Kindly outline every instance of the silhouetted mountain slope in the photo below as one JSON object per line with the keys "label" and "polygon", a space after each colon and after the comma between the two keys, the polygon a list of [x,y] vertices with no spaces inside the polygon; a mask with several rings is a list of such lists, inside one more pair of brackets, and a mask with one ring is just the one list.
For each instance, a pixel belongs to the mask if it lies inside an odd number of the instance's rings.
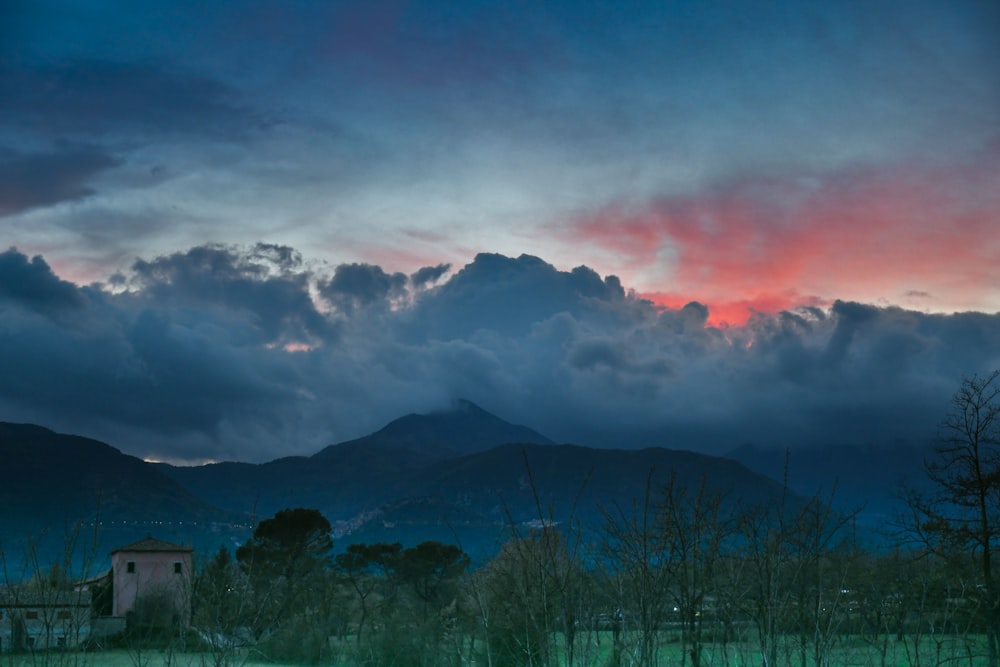
{"label": "silhouetted mountain slope", "polygon": [[[74,533],[76,525],[84,526],[80,539],[100,556],[118,543],[125,543],[151,530],[163,536],[191,544],[200,536],[245,530],[246,519],[214,507],[185,489],[154,466],[93,439],[57,433],[40,426],[0,422],[0,544],[10,565],[22,557],[25,540],[33,537],[42,563],[62,553],[64,536]],[[99,528],[97,545],[91,539],[95,525]],[[15,576],[19,567],[12,565]]]}
{"label": "silhouetted mountain slope", "polygon": [[[509,515],[516,522],[549,517],[564,521],[574,516],[592,525],[600,522],[599,507],[628,506],[643,496],[650,473],[656,492],[674,476],[680,485],[696,487],[704,481],[707,489],[747,502],[763,501],[779,494],[780,485],[732,461],[691,452],[654,448],[639,450],[606,450],[555,444],[533,430],[510,424],[464,400],[450,411],[401,417],[369,436],[328,447],[311,457],[292,457],[257,465],[226,463],[189,468],[165,468],[166,472],[191,492],[230,510],[255,511],[257,516],[268,516],[285,507],[304,506],[319,508],[344,533],[395,533],[476,527],[495,535]],[[529,470],[545,517],[540,517],[532,494]]]}
{"label": "silhouetted mountain slope", "polygon": [[661,490],[671,479],[694,494],[702,483],[710,493],[724,495],[733,502],[757,503],[776,498],[781,492],[780,485],[734,461],[693,452],[656,448],[637,450],[597,449],[573,445],[544,446],[511,444],[498,447],[486,452],[433,464],[415,480],[410,494],[442,497],[459,507],[488,508],[490,518],[503,521],[507,513],[517,522],[548,518],[549,511],[558,520],[568,520],[571,514],[588,523],[599,521],[599,507],[628,509],[644,498],[648,482],[656,500]]}
{"label": "silhouetted mountain slope", "polygon": [[292,505],[306,504],[332,516],[352,513],[364,508],[375,507],[391,499],[385,496],[385,490],[406,488],[414,476],[435,461],[487,449],[509,442],[547,444],[551,440],[526,427],[511,424],[467,401],[458,401],[450,410],[421,415],[411,414],[395,420],[371,435],[327,447],[311,457],[289,457],[262,464],[223,463],[187,468],[165,467],[165,472],[193,493],[215,504],[235,511],[254,512],[261,517]]}
{"label": "silhouetted mountain slope", "polygon": [[870,525],[881,524],[903,507],[899,498],[902,481],[921,489],[929,485],[923,467],[924,458],[932,454],[929,445],[920,446],[907,443],[857,445],[828,445],[806,446],[791,449],[744,445],[728,453],[726,457],[740,462],[753,470],[779,481],[787,475],[788,487],[804,497],[820,493],[826,498],[830,498],[835,506],[843,510],[862,509],[861,517]]}
{"label": "silhouetted mountain slope", "polygon": [[[737,462],[691,452],[656,448],[637,450],[608,450],[569,445],[544,446],[509,444],[481,453],[434,463],[397,491],[408,494],[405,499],[385,504],[356,518],[349,525],[339,524],[344,542],[413,541],[420,537],[457,542],[477,560],[488,559],[513,530],[524,532],[528,526],[550,521],[560,525],[577,524],[592,538],[604,527],[603,509],[628,514],[644,500],[648,482],[653,503],[660,501],[662,488],[672,479],[694,497],[703,483],[707,493],[722,495],[724,506],[751,506],[778,499],[784,491],[779,483],[753,472]],[[795,508],[803,499],[788,493],[789,508]]]}
{"label": "silhouetted mountain slope", "polygon": [[223,517],[255,515],[263,519],[286,507],[318,508],[334,525],[338,543],[384,540],[406,542],[435,539],[457,542],[478,557],[487,557],[511,527],[540,520],[577,521],[594,531],[602,525],[601,508],[629,510],[644,497],[648,482],[656,500],[663,486],[673,479],[693,495],[701,485],[732,503],[761,503],[781,495],[782,485],[731,460],[691,452],[665,449],[614,450],[555,444],[533,430],[508,423],[465,401],[447,412],[401,417],[372,435],[329,447],[310,457],[288,457],[262,464],[228,462],[190,468],[146,463],[97,441],[25,425],[0,425],[0,502],[34,531],[72,519],[96,516],[99,501],[104,520],[185,523],[187,535],[170,534],[171,539],[212,547],[246,538],[211,524]]}
{"label": "silhouetted mountain slope", "polygon": [[35,425],[0,423],[0,502],[5,519],[30,516],[72,520],[99,518],[108,521],[145,517],[162,519],[183,516],[195,519],[218,519],[218,510],[186,490],[154,467],[101,442],[80,436],[60,434]]}
{"label": "silhouetted mountain slope", "polygon": [[373,507],[385,501],[385,488],[399,488],[400,482],[425,468],[434,458],[411,449],[399,449],[371,443],[350,443],[317,459],[313,457],[289,457],[262,464],[221,463],[195,467],[163,467],[166,474],[190,491],[212,503],[233,511],[252,513],[258,517],[266,517],[281,509],[297,506],[318,508],[330,517],[354,513],[365,507]]}
{"label": "silhouetted mountain slope", "polygon": [[378,431],[368,436],[325,448],[311,458],[317,460],[337,456],[339,448],[349,445],[380,446],[393,449],[411,449],[442,458],[488,450],[499,445],[511,443],[540,444],[554,444],[550,439],[527,427],[509,423],[466,400],[457,400],[450,410],[421,414],[410,414],[394,420]]}

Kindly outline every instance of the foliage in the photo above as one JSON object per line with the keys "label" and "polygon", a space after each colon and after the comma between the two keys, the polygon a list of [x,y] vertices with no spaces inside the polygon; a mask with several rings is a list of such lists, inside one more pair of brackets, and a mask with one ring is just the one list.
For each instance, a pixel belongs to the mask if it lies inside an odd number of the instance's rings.
{"label": "foliage", "polygon": [[237,549],[236,558],[246,572],[252,571],[256,576],[292,579],[307,573],[324,564],[324,560],[333,546],[330,523],[318,510],[297,508],[278,511],[272,518],[260,522],[248,542]]}
{"label": "foliage", "polygon": [[[330,522],[316,509],[296,508],[279,511],[274,516],[259,523],[250,539],[236,550],[236,559],[246,580],[245,594],[250,601],[242,607],[251,613],[243,614],[249,630],[257,641],[267,640],[281,646],[283,634],[287,639],[286,645],[302,648],[306,644],[294,641],[294,636],[301,635],[302,623],[314,623],[316,614],[327,606],[325,600],[325,581],[332,543]],[[318,655],[310,653],[309,659],[317,659]]]}
{"label": "foliage", "polygon": [[460,578],[470,563],[469,557],[459,547],[432,541],[426,541],[405,550],[400,543],[353,544],[335,559],[336,571],[352,594],[356,621],[354,659],[361,664],[370,665],[392,664],[426,665],[439,664],[441,653],[459,655],[446,646],[457,638],[461,642],[466,633],[460,587]]}
{"label": "foliage", "polygon": [[514,536],[503,545],[497,555],[481,572],[477,584],[482,590],[482,617],[488,620],[486,647],[493,665],[548,665],[553,657],[553,634],[559,629],[563,608],[563,585],[570,570],[577,566],[570,558],[563,535],[552,527],[545,527],[522,537]]}

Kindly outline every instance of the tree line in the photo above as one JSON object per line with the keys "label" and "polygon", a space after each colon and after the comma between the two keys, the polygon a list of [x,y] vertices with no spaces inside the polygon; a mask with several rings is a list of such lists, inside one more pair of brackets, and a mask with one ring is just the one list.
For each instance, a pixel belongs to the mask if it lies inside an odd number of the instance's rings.
{"label": "tree line", "polygon": [[803,667],[842,664],[964,664],[997,667],[998,597],[991,564],[1000,528],[1000,372],[964,379],[947,412],[934,456],[926,462],[934,493],[906,492],[907,513],[897,518],[895,547],[872,550],[857,541],[856,513],[835,511],[833,493],[803,500],[786,493],[753,506],[708,491],[705,484],[676,478],[657,488],[651,482],[631,507],[605,507],[597,539],[587,538],[572,520],[557,524],[541,510],[530,527],[510,520],[507,539],[492,559],[474,568],[459,546],[428,541],[406,549],[398,543],[352,544],[334,555],[327,521],[317,510],[290,509],[260,523],[251,539],[231,556],[224,548],[203,569],[196,584],[195,622],[228,638],[237,627],[272,656],[316,663],[338,660],[360,665],[486,665],[493,666],[655,665],[797,665]]}

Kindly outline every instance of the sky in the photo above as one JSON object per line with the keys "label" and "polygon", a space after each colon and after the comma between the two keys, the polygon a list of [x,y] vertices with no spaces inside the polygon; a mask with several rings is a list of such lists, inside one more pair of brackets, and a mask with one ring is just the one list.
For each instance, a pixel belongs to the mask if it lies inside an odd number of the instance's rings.
{"label": "sky", "polygon": [[746,444],[779,446],[926,440],[935,430],[962,378],[1000,366],[1000,6],[990,0],[839,2],[387,2],[11,0],[0,7],[0,421],[28,421],[105,440],[131,454],[167,461],[268,460],[363,435],[406,413],[442,409],[460,397],[558,440],[596,446],[662,445],[718,453]]}

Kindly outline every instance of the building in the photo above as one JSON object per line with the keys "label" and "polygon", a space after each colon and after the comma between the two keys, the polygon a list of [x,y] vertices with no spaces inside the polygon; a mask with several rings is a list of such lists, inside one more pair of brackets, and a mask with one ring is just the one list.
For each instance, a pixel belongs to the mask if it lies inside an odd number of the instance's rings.
{"label": "building", "polygon": [[79,647],[85,640],[115,635],[125,631],[130,620],[152,626],[166,627],[189,626],[191,619],[191,596],[193,576],[193,548],[147,537],[143,540],[111,551],[111,569],[61,589],[29,584],[0,586],[0,653]]}
{"label": "building", "polygon": [[148,615],[170,614],[169,622],[188,626],[191,619],[191,598],[193,575],[193,548],[156,539],[149,534],[145,539],[112,551],[112,617],[127,617],[140,611]]}
{"label": "building", "polygon": [[34,589],[24,586],[0,589],[0,652],[70,648],[78,646],[91,635],[91,591],[70,591],[51,589]]}

